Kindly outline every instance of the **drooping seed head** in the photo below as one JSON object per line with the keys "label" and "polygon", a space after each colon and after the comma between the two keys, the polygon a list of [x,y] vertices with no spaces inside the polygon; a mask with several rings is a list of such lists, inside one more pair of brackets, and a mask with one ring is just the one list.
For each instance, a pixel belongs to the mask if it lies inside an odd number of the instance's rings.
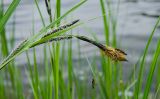
{"label": "drooping seed head", "polygon": [[106,47],[106,50],[104,51],[105,55],[106,55],[112,59],[112,60],[117,61],[127,61],[126,56],[127,54],[123,51],[119,49],[110,47]]}
{"label": "drooping seed head", "polygon": [[88,38],[84,36],[74,36],[79,39],[90,43],[98,47],[98,48],[102,50],[103,53],[104,51],[104,54],[110,58],[115,61],[127,61],[126,56],[127,54],[123,51],[119,49],[110,47],[108,46],[106,46],[98,42]]}

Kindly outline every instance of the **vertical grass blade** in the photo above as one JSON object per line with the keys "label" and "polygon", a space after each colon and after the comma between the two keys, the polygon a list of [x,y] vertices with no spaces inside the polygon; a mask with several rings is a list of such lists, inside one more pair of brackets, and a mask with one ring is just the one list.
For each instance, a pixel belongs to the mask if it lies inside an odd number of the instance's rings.
{"label": "vertical grass blade", "polygon": [[[107,93],[110,98],[111,94],[111,72],[112,70],[110,64],[110,60],[108,57],[107,59],[103,57],[103,54],[102,57],[102,63],[103,65],[102,66],[104,70],[105,70],[107,71],[103,71],[104,75],[104,77],[106,84],[105,83],[106,88],[107,90],[108,88]],[[109,40],[110,42],[109,38],[110,34],[109,36],[109,30],[110,32],[109,27],[109,20],[106,18],[109,18],[106,11],[105,6],[105,1],[104,0],[100,0],[101,9],[103,18],[104,32],[106,43],[108,46],[109,44]]]}
{"label": "vertical grass blade", "polygon": [[156,66],[157,61],[160,54],[160,37],[157,45],[156,53],[155,51],[153,58],[151,59],[153,59],[151,65],[150,64],[149,74],[147,78],[147,80],[146,83],[147,81],[146,86],[144,92],[144,94],[143,99],[148,99],[148,95],[151,87],[153,76]]}
{"label": "vertical grass blade", "polygon": [[73,74],[72,63],[72,40],[70,40],[68,44],[68,78],[69,82],[68,87],[69,99],[72,99],[72,89],[73,91],[72,84],[73,76],[72,72]]}
{"label": "vertical grass blade", "polygon": [[103,19],[104,28],[105,34],[106,44],[109,45],[109,28],[108,21],[106,15],[105,4],[103,0],[100,0],[101,8]]}
{"label": "vertical grass blade", "polygon": [[141,89],[143,76],[144,66],[145,61],[149,47],[149,46],[151,42],[156,29],[159,23],[160,19],[159,17],[158,19],[155,26],[154,27],[152,32],[149,38],[146,46],[144,52],[141,63],[140,64],[140,69],[138,74],[138,78],[135,91],[134,90],[134,95],[135,99],[138,99],[139,94]]}
{"label": "vertical grass blade", "polygon": [[[60,45],[57,41],[55,48],[53,48],[54,50],[53,49],[54,55],[54,69],[55,69],[53,73],[54,73],[54,97],[55,99],[59,99],[59,95],[58,97],[59,91],[59,64],[60,50]],[[56,0],[56,11],[55,9],[56,14],[55,17],[56,15],[55,19],[56,21],[59,17],[60,19],[61,13],[61,0]],[[60,21],[58,22],[57,22],[56,26],[59,26],[60,25]],[[52,45],[53,47],[55,46],[53,45]]]}

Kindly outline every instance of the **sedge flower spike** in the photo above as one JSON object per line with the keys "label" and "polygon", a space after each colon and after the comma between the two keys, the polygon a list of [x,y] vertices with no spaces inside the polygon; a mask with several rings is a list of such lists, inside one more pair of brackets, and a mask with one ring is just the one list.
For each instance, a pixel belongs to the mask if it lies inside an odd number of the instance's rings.
{"label": "sedge flower spike", "polygon": [[110,47],[106,47],[106,50],[104,50],[105,55],[106,55],[112,59],[112,60],[117,61],[127,61],[126,56],[127,54],[123,51],[119,49]]}
{"label": "sedge flower spike", "polygon": [[96,41],[94,41],[84,36],[74,36],[77,38],[90,43],[96,46],[100,49],[103,50],[101,51],[105,53],[104,54],[110,58],[115,61],[127,61],[126,56],[127,54],[123,51],[119,49],[110,47],[111,46],[104,46],[103,44],[99,43]]}

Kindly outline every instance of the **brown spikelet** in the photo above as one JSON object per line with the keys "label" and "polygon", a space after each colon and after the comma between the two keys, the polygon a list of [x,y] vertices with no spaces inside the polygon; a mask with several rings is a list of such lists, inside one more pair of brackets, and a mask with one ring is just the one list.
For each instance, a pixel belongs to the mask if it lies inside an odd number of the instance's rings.
{"label": "brown spikelet", "polygon": [[88,42],[96,46],[100,49],[103,51],[101,52],[104,52],[106,56],[107,56],[113,60],[116,61],[127,61],[126,56],[127,54],[123,51],[119,49],[110,47],[108,45],[107,47],[100,43],[96,41],[90,39],[84,36],[76,36],[76,38],[77,38],[84,41]]}
{"label": "brown spikelet", "polygon": [[117,61],[127,61],[126,56],[127,54],[123,51],[119,49],[110,47],[106,47],[106,50],[104,51],[105,55],[106,55],[112,59],[112,60]]}
{"label": "brown spikelet", "polygon": [[125,52],[117,48],[114,49],[116,50],[126,55],[127,55]]}

